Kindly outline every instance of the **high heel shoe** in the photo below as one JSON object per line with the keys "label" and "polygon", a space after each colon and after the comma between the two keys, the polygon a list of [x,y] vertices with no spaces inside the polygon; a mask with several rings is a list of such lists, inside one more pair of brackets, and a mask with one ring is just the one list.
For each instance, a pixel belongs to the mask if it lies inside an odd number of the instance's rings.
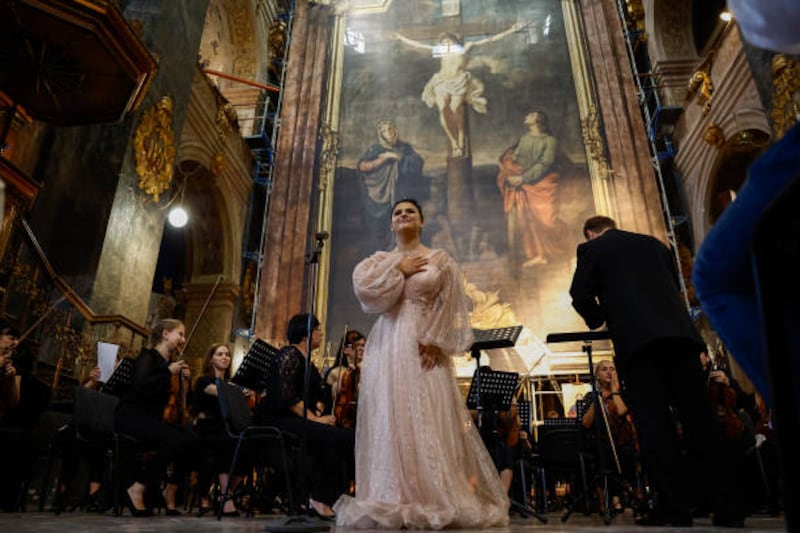
{"label": "high heel shoe", "polygon": [[308,512],[309,516],[323,520],[332,522],[336,520],[336,514],[324,514],[320,512],[317,508],[318,504],[319,506],[326,505],[319,502],[312,500],[309,503]]}
{"label": "high heel shoe", "polygon": [[153,512],[150,508],[140,509],[136,508],[129,493],[128,493],[126,489],[123,493],[123,504],[127,506],[133,517],[149,517],[153,516]]}

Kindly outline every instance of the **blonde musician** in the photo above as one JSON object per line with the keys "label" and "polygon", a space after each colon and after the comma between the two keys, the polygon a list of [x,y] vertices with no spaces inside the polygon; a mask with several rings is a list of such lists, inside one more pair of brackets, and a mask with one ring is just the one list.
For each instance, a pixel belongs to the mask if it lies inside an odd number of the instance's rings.
{"label": "blonde musician", "polygon": [[195,464],[202,443],[194,432],[189,429],[167,423],[164,419],[164,411],[172,392],[172,377],[180,374],[187,379],[191,376],[188,366],[183,360],[173,360],[180,352],[185,342],[185,326],[181,321],[173,319],[162,319],[152,328],[150,338],[151,348],[145,348],[135,360],[131,387],[118,406],[115,417],[115,430],[139,440],[144,448],[157,451],[155,457],[145,463],[145,469],[129,473],[133,481],[122,495],[132,515],[136,517],[151,516],[152,512],[145,504],[145,490],[160,488],[161,477],[166,475],[168,465],[173,464],[162,493],[167,515],[176,516],[181,514],[176,508],[176,497],[179,481],[188,467]]}

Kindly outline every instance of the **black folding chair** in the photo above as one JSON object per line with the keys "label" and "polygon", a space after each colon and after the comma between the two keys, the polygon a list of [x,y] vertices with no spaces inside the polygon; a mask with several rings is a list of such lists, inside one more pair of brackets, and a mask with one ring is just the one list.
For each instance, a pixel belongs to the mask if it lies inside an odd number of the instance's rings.
{"label": "black folding chair", "polygon": [[218,400],[226,431],[229,437],[235,441],[235,448],[230,467],[228,471],[230,475],[225,487],[220,487],[220,497],[217,503],[217,518],[222,519],[224,503],[233,496],[228,494],[231,480],[241,454],[242,446],[247,442],[271,442],[276,444],[280,454],[280,467],[283,471],[285,480],[285,487],[288,500],[289,509],[293,509],[291,476],[286,445],[286,439],[298,440],[298,438],[273,426],[258,426],[252,424],[252,415],[246,398],[242,390],[236,386],[217,379]]}

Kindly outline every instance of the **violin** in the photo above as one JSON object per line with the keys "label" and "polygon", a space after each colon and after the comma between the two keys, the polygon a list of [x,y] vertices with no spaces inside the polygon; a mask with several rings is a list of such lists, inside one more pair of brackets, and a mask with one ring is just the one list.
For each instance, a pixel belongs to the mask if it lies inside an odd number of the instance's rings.
{"label": "violin", "polygon": [[708,389],[709,397],[716,424],[727,439],[734,439],[743,433],[745,429],[744,423],[737,413],[737,393],[735,389],[729,385],[719,382],[712,378],[712,373],[719,370],[724,371],[725,369],[717,365],[717,361],[724,362],[722,355],[718,353],[717,359],[711,362],[708,373]]}
{"label": "violin", "polygon": [[344,428],[350,428],[355,427],[357,402],[358,388],[360,373],[359,368],[349,368],[341,370],[339,377],[339,388],[333,410],[337,425]]}
{"label": "violin", "polygon": [[498,435],[504,438],[507,445],[510,447],[516,446],[520,440],[521,420],[519,414],[517,401],[513,401],[508,411],[500,411],[498,414]]}
{"label": "violin", "polygon": [[[170,395],[163,412],[163,420],[169,424],[182,425],[185,418],[188,421],[188,386],[181,370],[171,377]],[[209,293],[196,319],[176,360],[182,361],[185,353],[192,339],[197,328],[209,305],[211,300],[224,276],[219,275]]]}
{"label": "violin", "polygon": [[171,376],[170,391],[170,395],[163,412],[163,420],[169,424],[178,425],[182,425],[187,414],[187,391],[186,380],[183,376],[182,370],[178,373]]}

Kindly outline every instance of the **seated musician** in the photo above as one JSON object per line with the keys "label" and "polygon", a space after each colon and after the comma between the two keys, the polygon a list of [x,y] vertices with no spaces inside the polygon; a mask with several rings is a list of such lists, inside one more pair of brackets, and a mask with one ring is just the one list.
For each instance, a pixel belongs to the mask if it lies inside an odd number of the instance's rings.
{"label": "seated musician", "polygon": [[[322,378],[317,368],[312,364],[309,369],[308,407],[304,409],[304,386],[308,344],[308,314],[298,314],[290,319],[287,328],[287,337],[290,344],[279,351],[267,377],[267,387],[265,396],[257,410],[256,417],[258,424],[271,425],[300,436],[306,433],[311,472],[310,511],[322,517],[330,518],[335,516],[331,506],[349,487],[354,459],[354,430],[336,427],[335,415],[323,414],[322,408],[325,403],[321,386]],[[312,329],[310,346],[312,350],[319,347],[321,340],[320,324],[316,317],[312,317],[311,323]],[[307,421],[302,420],[306,410]]]}
{"label": "seated musician", "polygon": [[[63,450],[62,469],[61,469],[59,489],[55,497],[54,506],[59,510],[65,502],[68,487],[75,476],[77,468],[81,461],[85,461],[88,467],[88,490],[84,497],[82,504],[86,512],[104,512],[110,508],[109,499],[102,494],[102,482],[105,466],[106,444],[100,439],[95,440],[81,441],[77,439],[74,420],[59,430],[59,439],[58,443]],[[87,377],[82,381],[81,386],[88,389],[97,390],[103,385],[100,381],[101,369],[96,365],[89,372]]]}
{"label": "seated musician", "polygon": [[[195,407],[197,414],[195,429],[210,452],[210,464],[204,464],[198,482],[201,492],[201,502],[200,515],[213,509],[208,503],[208,495],[211,484],[210,473],[217,474],[220,490],[227,486],[233,492],[242,481],[244,472],[252,462],[243,456],[238,462],[238,471],[232,477],[229,471],[236,442],[228,436],[220,410],[216,380],[222,380],[226,382],[230,379],[232,358],[229,347],[225,344],[213,344],[204,357],[203,374],[195,383]],[[223,503],[223,516],[240,516],[233,500],[229,499]],[[254,397],[254,392],[243,388],[247,397]],[[249,457],[249,448],[244,448],[239,452]]]}
{"label": "seated musician", "polygon": [[[337,354],[334,366],[328,371],[325,380],[331,391],[333,409],[338,407],[346,413],[337,413],[337,422],[344,427],[354,427],[355,417],[355,409],[341,409],[341,391],[352,397],[350,401],[356,402],[357,390],[342,391],[342,385],[349,386],[353,389],[357,389],[357,377],[363,358],[366,340],[363,334],[355,330],[351,330],[347,333]],[[344,425],[340,419],[343,415],[349,418]]]}
{"label": "seated musician", "polygon": [[[610,360],[602,360],[595,364],[594,372],[598,393],[602,397],[604,411],[607,416],[608,425],[621,470],[620,474],[629,487],[633,488],[637,486],[637,448],[634,428],[630,419],[628,408],[623,398],[620,384],[614,363]],[[603,456],[605,467],[611,471],[616,470],[616,463],[608,441],[608,432],[604,423],[605,417],[596,417],[594,395],[589,393],[583,402],[581,424],[587,430],[587,437],[591,442],[597,434],[595,424],[599,419],[600,426],[598,450]],[[614,492],[612,499],[614,511],[620,513],[624,511],[622,496],[624,492],[618,488],[617,484],[613,484]]]}
{"label": "seated musician", "polygon": [[145,446],[156,451],[155,458],[146,462],[146,469],[129,475],[134,481],[123,495],[133,517],[150,516],[153,512],[145,505],[145,490],[160,487],[161,477],[167,473],[167,466],[173,465],[166,480],[166,487],[162,493],[167,515],[179,515],[176,505],[178,482],[190,466],[195,465],[202,443],[194,432],[184,426],[170,424],[164,420],[164,412],[172,392],[172,378],[179,375],[188,380],[191,371],[184,360],[171,360],[178,355],[185,342],[185,326],[180,320],[162,319],[151,329],[150,344],[154,347],[143,349],[134,362],[132,384],[126,395],[121,400],[115,415],[115,430],[139,440]]}
{"label": "seated musician", "polygon": [[18,407],[20,396],[19,379],[11,355],[16,343],[16,335],[9,324],[4,319],[0,319],[0,441],[3,445],[3,452],[0,458],[0,508],[5,511],[17,511],[17,502],[21,485],[27,465],[22,464],[22,457],[29,457],[25,450],[29,448],[27,433],[13,423],[14,410]]}

